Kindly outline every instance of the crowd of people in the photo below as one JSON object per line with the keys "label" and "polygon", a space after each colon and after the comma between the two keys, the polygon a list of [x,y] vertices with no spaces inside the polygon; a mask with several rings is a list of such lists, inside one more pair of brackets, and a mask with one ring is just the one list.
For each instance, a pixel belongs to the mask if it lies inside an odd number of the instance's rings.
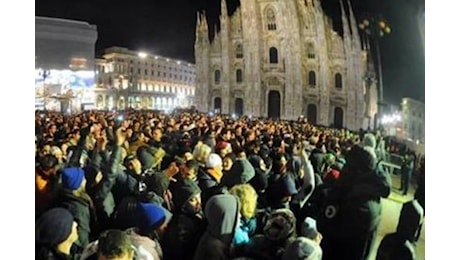
{"label": "crowd of people", "polygon": [[[35,111],[35,144],[36,168],[35,177],[36,259],[194,259],[198,260],[231,259],[367,259],[375,241],[382,210],[380,199],[388,197],[391,191],[391,178],[380,165],[382,151],[378,149],[382,135],[321,127],[310,124],[303,118],[293,121],[205,114],[194,111],[183,111],[167,115],[151,111],[133,111],[120,112],[106,111],[89,111],[74,115]],[[410,247],[389,247],[378,254],[378,259],[389,259],[396,249],[410,251]],[[412,239],[403,236],[400,244]]]}

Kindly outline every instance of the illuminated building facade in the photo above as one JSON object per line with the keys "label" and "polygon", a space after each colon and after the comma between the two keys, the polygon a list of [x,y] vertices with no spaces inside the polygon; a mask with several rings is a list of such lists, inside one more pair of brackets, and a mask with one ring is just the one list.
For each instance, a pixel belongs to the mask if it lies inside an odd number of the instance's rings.
{"label": "illuminated building facade", "polygon": [[425,106],[423,102],[410,98],[403,98],[401,105],[402,109],[402,113],[403,130],[405,139],[410,140],[418,144],[420,143],[424,143],[425,139]]}
{"label": "illuminated building facade", "polygon": [[195,55],[197,70],[197,108],[202,111],[209,111],[288,119],[294,119],[303,114],[311,123],[352,129],[367,128],[374,119],[377,107],[376,90],[376,81],[370,77],[369,66],[369,49],[364,46],[350,2],[340,1],[343,27],[343,35],[339,35],[333,28],[331,18],[324,13],[319,0],[293,0],[273,1],[261,0],[241,1],[236,11],[229,15],[225,0],[221,0],[220,30],[215,29],[211,34],[213,38],[209,38],[213,25],[209,26],[205,14],[198,13],[196,28]]}
{"label": "illuminated building facade", "polygon": [[36,109],[59,110],[65,112],[76,112],[94,106],[95,61],[95,45],[97,38],[97,27],[86,22],[58,18],[40,17],[35,17],[35,85]]}
{"label": "illuminated building facade", "polygon": [[192,105],[193,100],[195,93],[195,65],[188,62],[165,57],[158,55],[152,55],[142,52],[137,52],[121,47],[112,47],[105,50],[102,58],[96,60],[98,82],[95,90],[96,96],[96,109],[124,109],[128,108],[139,109],[154,109],[167,111],[177,107],[188,107]]}

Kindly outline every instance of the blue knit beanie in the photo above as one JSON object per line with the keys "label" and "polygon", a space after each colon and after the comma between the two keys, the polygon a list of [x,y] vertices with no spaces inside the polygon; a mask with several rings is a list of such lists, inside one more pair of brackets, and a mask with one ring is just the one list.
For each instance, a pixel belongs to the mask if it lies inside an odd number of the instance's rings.
{"label": "blue knit beanie", "polygon": [[66,209],[62,208],[54,208],[47,211],[36,221],[35,226],[36,237],[35,238],[37,244],[45,245],[47,246],[54,247],[61,243],[67,239],[71,233],[74,219],[70,212]]}
{"label": "blue knit beanie", "polygon": [[163,224],[166,220],[166,218],[165,209],[152,203],[140,203],[139,206],[139,214],[140,212],[139,218],[140,216],[139,226],[138,226],[142,233],[149,233],[154,230],[156,229]]}
{"label": "blue knit beanie", "polygon": [[74,168],[66,168],[62,170],[61,178],[62,180],[62,185],[63,187],[71,190],[75,190],[79,188],[82,182],[84,177],[84,173],[83,169],[76,167],[72,167]]}

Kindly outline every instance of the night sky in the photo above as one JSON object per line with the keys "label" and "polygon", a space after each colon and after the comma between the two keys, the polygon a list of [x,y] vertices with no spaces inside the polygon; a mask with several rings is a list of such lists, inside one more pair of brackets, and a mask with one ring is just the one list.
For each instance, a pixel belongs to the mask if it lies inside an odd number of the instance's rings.
{"label": "night sky", "polygon": [[[165,56],[194,62],[194,44],[196,16],[196,10],[206,9],[210,23],[216,22],[220,11],[220,0],[138,0],[128,1],[90,0],[35,0],[35,15],[42,16],[64,18],[86,21],[97,26],[98,30],[98,39],[96,45],[97,55],[101,54],[102,49],[113,46],[119,46],[137,50],[143,50]],[[424,48],[416,17],[420,15],[420,8],[424,6],[424,0],[351,0],[357,20],[365,13],[378,13],[383,15],[390,24],[392,30],[390,34],[380,39],[381,49],[385,100],[393,104],[400,104],[402,97],[410,97],[424,101],[425,91],[425,65]],[[340,7],[338,0],[323,0],[323,10],[333,18],[336,29],[341,30]],[[240,0],[227,0],[229,12],[233,12]]]}

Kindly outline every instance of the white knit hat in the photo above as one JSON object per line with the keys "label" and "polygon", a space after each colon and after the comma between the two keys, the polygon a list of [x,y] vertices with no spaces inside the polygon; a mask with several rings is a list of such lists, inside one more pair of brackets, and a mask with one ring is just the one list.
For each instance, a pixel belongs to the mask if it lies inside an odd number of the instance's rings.
{"label": "white knit hat", "polygon": [[221,157],[217,154],[215,153],[211,153],[206,161],[206,167],[209,168],[215,168],[219,166],[222,166],[222,161]]}

